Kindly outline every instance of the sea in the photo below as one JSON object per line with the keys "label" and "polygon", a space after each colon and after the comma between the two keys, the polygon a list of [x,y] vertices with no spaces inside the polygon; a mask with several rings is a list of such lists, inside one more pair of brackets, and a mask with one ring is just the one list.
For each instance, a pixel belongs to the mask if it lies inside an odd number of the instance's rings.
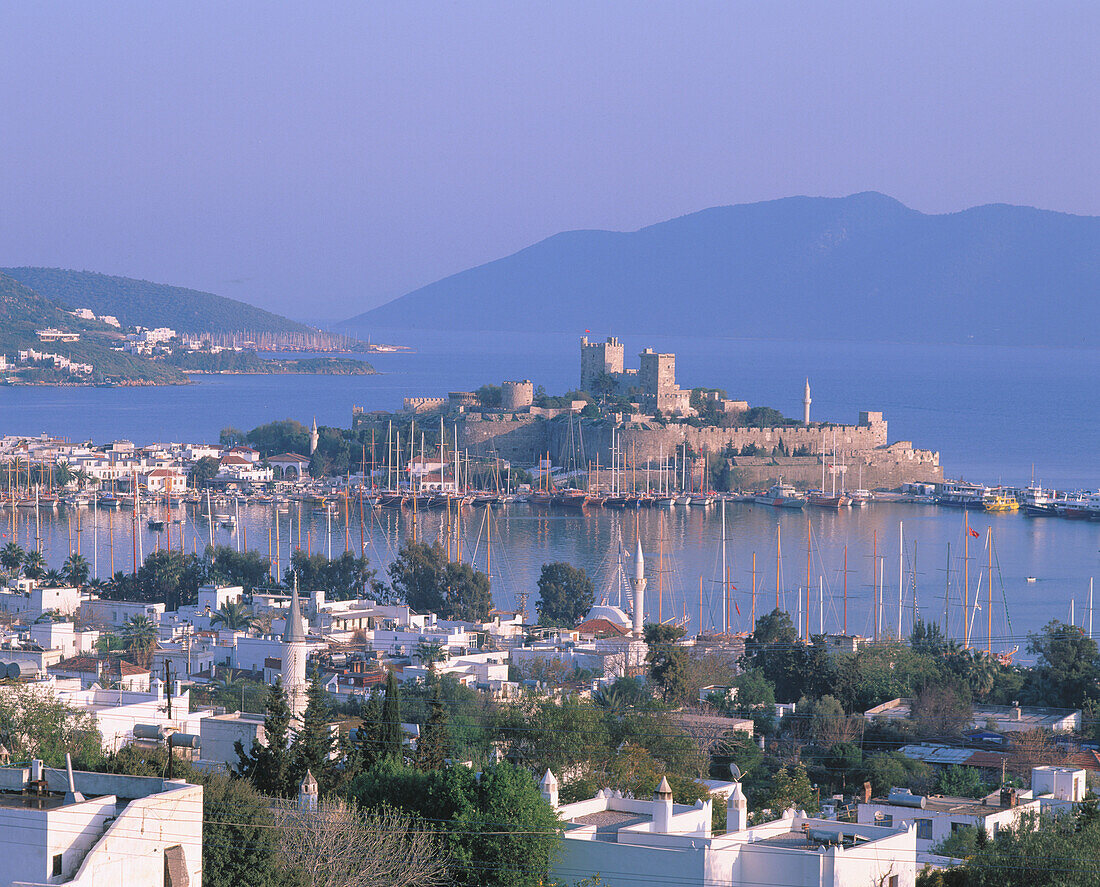
{"label": "sea", "polygon": [[[539,570],[548,561],[566,561],[584,567],[595,578],[598,598],[616,604],[624,592],[618,562],[640,536],[647,559],[647,617],[682,620],[689,631],[742,630],[764,608],[778,604],[809,629],[883,635],[909,632],[914,616],[947,624],[951,636],[1026,659],[1027,636],[1054,618],[1091,628],[1090,580],[1099,573],[1100,524],[1006,515],[970,514],[978,538],[965,534],[962,512],[937,506],[879,502],[864,510],[787,512],[745,503],[727,503],[724,582],[721,508],[567,514],[516,505],[490,513],[473,509],[463,515],[464,556],[486,569],[491,546],[494,604],[513,609],[526,594],[532,616]],[[1024,486],[1033,480],[1062,490],[1095,489],[1100,482],[1100,350],[1021,347],[625,336],[627,355],[648,347],[676,353],[679,384],[723,388],[730,396],[799,416],[805,379],[811,381],[813,419],[854,422],[859,410],[882,410],[892,439],[937,451],[947,477]],[[187,387],[108,388],[0,388],[0,434],[49,434],[80,441],[215,441],[226,426],[245,429],[283,417],[347,428],[354,405],[367,410],[400,410],[403,397],[446,394],[508,379],[529,379],[554,394],[578,385],[579,335],[485,332],[478,335],[377,330],[371,338],[409,346],[409,351],[363,355],[380,372],[370,376],[203,376]],[[365,552],[382,574],[411,528],[410,515],[368,510],[361,532],[358,516],[308,514],[280,517],[281,565],[286,565],[291,519],[311,549]],[[112,551],[106,521],[113,523],[115,569],[129,569],[134,545],[129,513],[73,515],[62,510],[38,527],[50,563],[56,566],[78,544],[106,576]],[[247,506],[236,531],[213,527],[215,541],[274,552],[275,518],[269,507]],[[197,512],[177,516],[172,546],[182,528],[188,550],[210,540],[207,519]],[[419,537],[449,539],[456,555],[458,527],[434,511],[418,518]],[[7,514],[3,536],[27,543],[32,518]],[[149,532],[142,518],[137,527],[141,553],[166,543],[166,534]]]}

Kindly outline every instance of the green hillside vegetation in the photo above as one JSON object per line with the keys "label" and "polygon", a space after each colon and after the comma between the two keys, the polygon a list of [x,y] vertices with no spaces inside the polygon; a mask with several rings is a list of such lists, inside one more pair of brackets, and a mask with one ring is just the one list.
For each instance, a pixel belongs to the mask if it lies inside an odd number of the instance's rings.
{"label": "green hillside vegetation", "polygon": [[196,290],[91,272],[50,268],[19,267],[0,270],[42,295],[72,309],[88,308],[98,315],[114,315],[123,326],[168,327],[184,333],[229,333],[247,330],[253,332],[311,332],[307,326],[236,300]]}
{"label": "green hillside vegetation", "polygon": [[166,359],[171,365],[185,371],[209,373],[276,374],[361,375],[372,374],[376,371],[368,362],[347,358],[264,359],[251,351],[226,351],[216,352],[177,352]]}
{"label": "green hillside vegetation", "polygon": [[[12,361],[17,360],[19,350],[33,348],[39,351],[60,354],[78,362],[90,363],[96,368],[92,378],[70,376],[68,372],[45,368],[22,374],[26,381],[56,382],[152,382],[162,384],[185,383],[188,379],[180,370],[172,366],[112,350],[121,340],[121,334],[98,321],[85,321],[70,315],[52,302],[9,276],[0,273],[0,351]],[[50,327],[80,333],[81,339],[74,343],[42,343],[35,330]]]}

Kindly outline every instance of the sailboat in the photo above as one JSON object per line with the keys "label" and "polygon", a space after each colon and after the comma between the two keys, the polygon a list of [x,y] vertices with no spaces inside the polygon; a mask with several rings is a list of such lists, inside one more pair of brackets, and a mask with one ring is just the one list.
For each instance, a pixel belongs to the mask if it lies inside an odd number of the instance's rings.
{"label": "sailboat", "polygon": [[849,498],[842,493],[838,495],[836,489],[836,464],[835,441],[835,428],[834,430],[832,474],[832,485],[830,494],[824,493],[825,483],[826,460],[823,445],[822,449],[822,481],[821,490],[810,492],[807,496],[807,502],[812,506],[837,510],[849,504]]}

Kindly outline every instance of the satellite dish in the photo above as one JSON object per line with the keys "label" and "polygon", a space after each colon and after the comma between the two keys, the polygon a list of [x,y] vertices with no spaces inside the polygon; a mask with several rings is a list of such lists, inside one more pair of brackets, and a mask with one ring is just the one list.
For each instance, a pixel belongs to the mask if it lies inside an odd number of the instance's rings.
{"label": "satellite dish", "polygon": [[739,782],[742,777],[742,773],[740,769],[736,763],[731,763],[729,766],[729,770],[732,777],[735,782]]}

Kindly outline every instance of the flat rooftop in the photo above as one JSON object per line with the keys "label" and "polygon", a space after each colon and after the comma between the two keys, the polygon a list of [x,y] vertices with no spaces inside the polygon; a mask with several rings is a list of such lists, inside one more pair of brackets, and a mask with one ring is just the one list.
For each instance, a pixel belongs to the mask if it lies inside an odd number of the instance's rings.
{"label": "flat rooftop", "polygon": [[[973,815],[977,816],[986,815],[1008,808],[1002,807],[999,803],[983,804],[980,799],[933,795],[925,797],[925,805],[923,809],[894,803],[886,798],[873,798],[871,804],[890,806],[900,810],[905,810],[915,818],[919,818],[922,813],[939,813],[961,815]],[[1020,799],[1026,803],[1027,799]]]}
{"label": "flat rooftop", "polygon": [[597,840],[616,842],[618,830],[622,828],[653,821],[650,815],[608,810],[602,810],[574,818],[571,822],[577,825],[584,825],[595,826]]}

